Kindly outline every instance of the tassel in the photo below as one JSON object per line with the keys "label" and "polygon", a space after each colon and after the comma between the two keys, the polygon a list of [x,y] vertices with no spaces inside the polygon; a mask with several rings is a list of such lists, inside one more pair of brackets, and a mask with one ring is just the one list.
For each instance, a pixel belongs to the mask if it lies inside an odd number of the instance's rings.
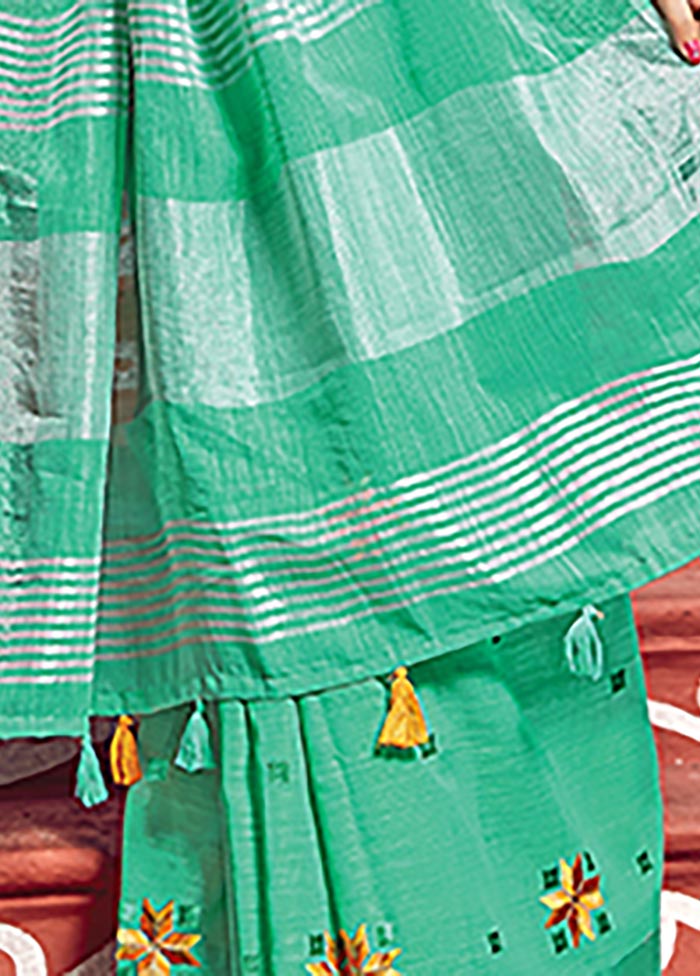
{"label": "tassel", "polygon": [[414,758],[414,749],[420,748],[424,755],[435,752],[433,736],[429,733],[426,721],[418,698],[404,666],[399,666],[393,674],[388,712],[379,735],[375,751],[377,754],[390,755],[402,758]]}
{"label": "tassel", "polygon": [[76,776],[74,795],[85,807],[90,808],[100,804],[108,799],[109,793],[105,784],[99,760],[95,752],[91,739],[89,727],[83,735],[81,746],[81,753]]}
{"label": "tassel", "polygon": [[139,760],[138,748],[133,729],[134,721],[127,715],[121,715],[118,720],[117,726],[110,747],[110,762],[113,780],[116,785],[125,786],[130,786],[142,779],[142,772]]}
{"label": "tassel", "polygon": [[211,742],[210,730],[205,715],[203,703],[198,699],[183,732],[180,742],[178,753],[174,761],[175,765],[189,773],[207,770],[211,770],[216,768]]}
{"label": "tassel", "polygon": [[603,619],[604,614],[592,605],[587,605],[583,609],[578,619],[574,622],[565,635],[565,651],[570,671],[577,676],[588,677],[597,682],[601,678],[603,671],[603,647],[594,623],[595,618]]}

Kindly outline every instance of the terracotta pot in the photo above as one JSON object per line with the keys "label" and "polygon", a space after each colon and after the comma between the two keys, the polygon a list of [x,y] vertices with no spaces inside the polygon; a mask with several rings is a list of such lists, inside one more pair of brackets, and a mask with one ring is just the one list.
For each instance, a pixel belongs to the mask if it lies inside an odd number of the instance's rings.
{"label": "terracotta pot", "polygon": [[[0,976],[16,976],[17,967],[5,950],[4,934],[21,941],[23,935],[4,929],[4,925],[19,929],[37,943],[45,957],[48,976],[62,976],[98,950],[112,937],[116,924],[120,833],[123,803],[123,796],[115,793],[107,802],[92,810],[85,810],[72,795],[77,755],[51,769],[0,787]],[[33,745],[28,739],[23,746],[29,751]],[[0,744],[0,767],[4,756]]]}

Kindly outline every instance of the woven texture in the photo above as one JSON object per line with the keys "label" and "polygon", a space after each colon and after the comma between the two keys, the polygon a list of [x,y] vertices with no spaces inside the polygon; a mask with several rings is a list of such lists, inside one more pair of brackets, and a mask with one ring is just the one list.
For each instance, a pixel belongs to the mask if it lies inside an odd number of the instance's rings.
{"label": "woven texture", "polygon": [[[373,754],[373,743],[387,692],[379,681],[368,681],[294,700],[222,703],[210,710],[221,772],[184,773],[172,763],[187,715],[182,709],[165,711],[142,722],[140,739],[146,778],[131,789],[126,817],[121,939],[128,945],[140,929],[144,899],[159,913],[169,904],[175,931],[189,937],[203,976],[255,973],[283,976],[394,973],[394,968],[331,968],[323,933],[355,935],[365,925],[371,953],[400,951],[395,964],[397,973],[425,976],[443,972],[524,974],[539,973],[657,976],[662,833],[657,780],[635,633],[627,597],[608,603],[601,631],[607,653],[607,675],[600,683],[571,678],[560,646],[569,621],[559,618],[513,632],[496,645],[488,640],[412,669],[435,739],[435,751],[410,761]],[[588,888],[599,892],[590,913],[590,939],[581,933],[578,947],[566,922],[545,926],[552,913],[549,903],[562,884],[561,860],[573,865],[579,854]],[[119,973],[132,974],[135,961],[147,959],[148,945],[119,963]]]}
{"label": "woven texture", "polygon": [[[87,712],[147,711],[195,698],[285,696],[380,674],[509,629],[627,591],[695,555],[700,492],[698,449],[697,132],[696,76],[672,57],[655,14],[643,5],[615,0],[592,12],[581,3],[502,4],[341,2],[235,4],[227,0],[109,3],[2,0],[0,60],[0,351],[3,430],[0,445],[1,734],[78,732]],[[131,419],[109,414],[121,191],[127,186],[135,228],[140,310],[138,408]]]}

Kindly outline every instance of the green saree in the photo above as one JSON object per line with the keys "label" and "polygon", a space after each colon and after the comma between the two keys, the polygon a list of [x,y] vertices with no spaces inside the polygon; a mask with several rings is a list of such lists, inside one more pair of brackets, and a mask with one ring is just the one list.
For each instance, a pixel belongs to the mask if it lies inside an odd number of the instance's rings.
{"label": "green saree", "polygon": [[[647,0],[612,0],[592,10],[581,0],[483,0],[93,0],[0,0],[0,736],[84,735],[79,795],[93,803],[103,794],[87,730],[90,715],[139,717],[144,778],[128,796],[122,966],[143,976],[198,964],[207,973],[387,973],[479,972],[493,963],[503,973],[655,974],[660,859],[657,790],[627,593],[697,555],[700,524],[699,124],[696,74],[676,60]],[[139,301],[138,402],[133,418],[110,411],[121,198],[128,193]],[[200,703],[182,743],[190,773],[169,766],[193,702]],[[608,608],[603,622],[577,615],[591,604]],[[400,664],[411,669],[401,688],[389,680]]]}
{"label": "green saree", "polygon": [[[136,951],[120,965],[126,975],[148,953],[134,933],[141,932],[144,897],[158,910],[171,903],[176,932],[197,938],[192,950],[204,974],[414,974],[501,972],[505,974],[551,973],[644,976],[658,972],[659,893],[663,855],[658,790],[630,603],[624,596],[605,605],[604,636],[609,677],[599,682],[572,680],[560,651],[566,624],[559,618],[511,632],[495,645],[490,639],[414,667],[412,673],[436,735],[432,748],[408,761],[374,755],[372,746],[386,691],[375,678],[296,698],[220,701],[208,713],[218,747],[216,770],[186,773],[174,763],[188,709],[166,710],[144,719],[139,730],[145,778],[130,789],[126,818],[121,940]],[[592,911],[546,928],[561,900],[563,862],[571,867],[579,855]],[[334,968],[323,933],[355,935],[365,925],[370,949],[356,968]],[[396,961],[370,964],[373,955],[399,951]]]}

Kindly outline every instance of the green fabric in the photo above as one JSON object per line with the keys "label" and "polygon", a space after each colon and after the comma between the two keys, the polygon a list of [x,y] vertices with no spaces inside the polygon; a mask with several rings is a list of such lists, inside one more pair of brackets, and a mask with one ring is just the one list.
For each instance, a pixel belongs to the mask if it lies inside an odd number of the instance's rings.
{"label": "green fabric", "polygon": [[[613,0],[592,11],[584,0],[513,0],[509,4],[373,0],[76,0],[0,1],[0,735],[83,734],[88,714],[145,713],[139,731],[145,778],[130,789],[126,810],[121,969],[166,972],[152,943],[159,932],[175,972],[200,961],[202,974],[333,975],[322,933],[366,935],[385,972],[426,976],[439,972],[658,974],[658,904],[662,859],[658,789],[628,592],[696,555],[700,512],[699,403],[697,100],[692,72],[671,54],[657,15],[641,0]],[[110,407],[121,196],[126,189],[133,226],[140,314],[138,407],[132,420],[113,424]],[[389,702],[388,676],[404,662],[429,721],[419,750],[374,745]],[[544,923],[569,869],[592,900],[592,940]],[[96,755],[86,741],[76,791],[89,803],[103,796]],[[577,625],[578,613],[595,603],[606,615]]]}
{"label": "green fabric", "polygon": [[80,757],[76,775],[75,795],[85,807],[89,808],[100,804],[108,799],[109,793],[104,780],[100,764],[88,731],[84,736],[81,745]]}
{"label": "green fabric", "polygon": [[[414,664],[513,628],[619,595],[697,555],[700,482],[697,443],[700,297],[693,277],[698,258],[695,76],[671,54],[656,13],[640,0],[617,0],[591,12],[583,1],[470,5],[454,0],[407,4],[317,0],[310,5],[204,0],[82,2],[0,0],[0,407],[0,573],[0,735],[81,733],[87,714],[148,711],[202,699],[285,697],[392,672],[398,658]],[[120,197],[126,185],[134,219],[142,334],[139,410],[133,420],[109,428]]]}
{"label": "green fabric", "polygon": [[[373,949],[402,948],[395,967],[401,974],[480,973],[492,965],[505,974],[544,973],[654,976],[660,972],[657,939],[662,864],[662,829],[653,745],[647,723],[644,687],[629,600],[621,597],[605,605],[599,630],[605,651],[605,673],[599,682],[572,676],[561,653],[569,616],[514,631],[497,643],[485,641],[416,667],[410,672],[435,738],[436,750],[403,762],[374,755],[374,742],[387,705],[383,683],[369,680],[294,699],[221,702],[213,707],[219,772],[184,773],[172,763],[188,717],[186,709],[168,710],[142,721],[139,741],[146,778],[130,790],[127,806],[121,926],[137,929],[144,897],[158,910],[173,899],[177,930],[202,937],[193,949],[204,976],[245,973],[292,976],[320,958],[318,935],[367,924]],[[552,938],[562,927],[544,928],[550,911],[539,901],[548,891],[543,874],[584,851],[594,862],[605,904],[592,913],[595,938],[557,952]],[[134,961],[123,960],[119,972],[133,974]],[[491,948],[496,932],[501,952]]]}
{"label": "green fabric", "polygon": [[[700,180],[692,135],[698,110],[691,73],[671,53],[656,14],[641,1],[617,0],[591,12],[584,3],[432,4],[316,0],[310,5],[204,0],[82,2],[0,0],[0,408],[0,613],[0,735],[81,733],[87,714],[151,711],[201,699],[285,697],[390,673],[399,658],[411,665],[497,634],[627,592],[695,556],[700,496],[697,437],[699,355],[697,197]],[[139,410],[133,420],[109,428],[120,193],[127,186],[133,215],[141,317]]]}

